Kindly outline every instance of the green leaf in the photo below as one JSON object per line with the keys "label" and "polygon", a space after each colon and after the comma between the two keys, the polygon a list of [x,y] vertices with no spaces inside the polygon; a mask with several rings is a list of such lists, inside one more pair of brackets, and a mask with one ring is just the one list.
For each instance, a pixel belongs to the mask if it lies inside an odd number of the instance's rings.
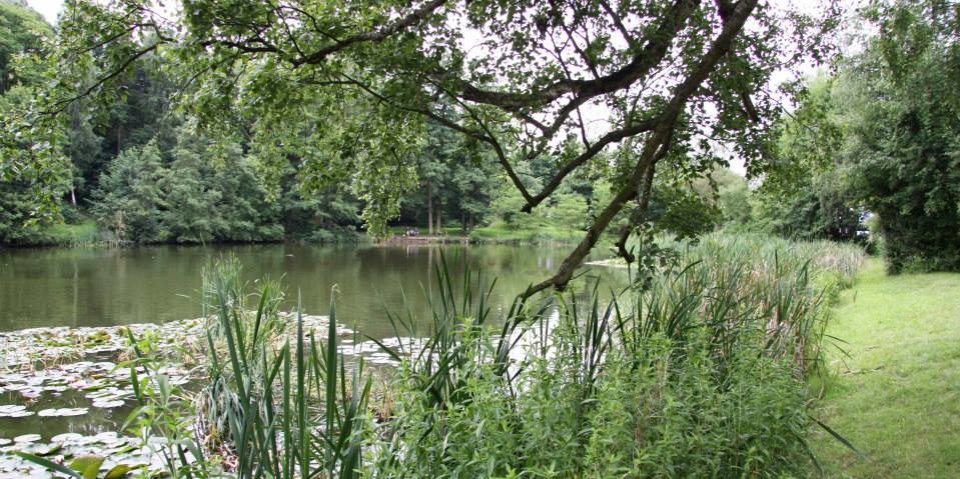
{"label": "green leaf", "polygon": [[82,476],[73,470],[61,464],[56,463],[44,458],[35,455],[22,452],[16,452],[15,454],[26,460],[39,465],[51,471],[53,471],[77,478],[82,478]]}
{"label": "green leaf", "polygon": [[70,468],[79,473],[84,479],[96,479],[100,467],[104,461],[103,456],[89,455],[77,457],[69,464]]}
{"label": "green leaf", "polygon": [[124,464],[118,464],[109,470],[103,479],[119,479],[123,477],[134,468],[128,465]]}

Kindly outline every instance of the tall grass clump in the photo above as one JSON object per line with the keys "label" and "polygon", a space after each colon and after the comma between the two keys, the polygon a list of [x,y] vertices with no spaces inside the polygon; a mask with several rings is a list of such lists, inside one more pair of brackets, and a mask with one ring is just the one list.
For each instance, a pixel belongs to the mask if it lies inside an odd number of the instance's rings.
{"label": "tall grass clump", "polygon": [[[534,307],[519,300],[509,312],[499,333],[486,326],[489,310],[460,312],[441,295],[432,340],[421,354],[410,356],[403,362],[394,385],[395,409],[385,438],[374,450],[372,466],[378,477],[772,477],[803,474],[814,463],[804,440],[811,423],[805,380],[818,362],[830,290],[851,281],[860,256],[853,250],[826,244],[765,243],[759,238],[710,238],[686,249],[675,268],[668,268],[639,288],[631,289],[604,303],[597,287],[578,294],[555,294]],[[449,284],[449,276],[442,268],[437,277]]]}
{"label": "tall grass clump", "polygon": [[430,288],[431,318],[419,318],[411,311],[387,313],[399,336],[413,338],[394,348],[383,347],[400,365],[383,379],[385,400],[374,410],[370,400],[371,379],[361,364],[347,367],[337,352],[335,309],[323,340],[304,330],[303,320],[285,321],[279,312],[283,298],[274,284],[264,283],[255,296],[245,292],[235,260],[211,268],[204,286],[212,314],[208,340],[209,380],[198,406],[207,454],[224,458],[225,469],[242,478],[370,477],[375,478],[518,477],[539,478],[679,477],[774,477],[807,475],[817,464],[804,439],[814,423],[807,381],[819,364],[831,291],[851,284],[862,255],[857,249],[826,243],[792,243],[759,236],[729,237],[713,235],[698,242],[672,245],[679,253],[627,289],[609,294],[594,282],[573,291],[517,300],[506,310],[497,310],[490,300],[495,283],[464,267],[452,268],[443,259],[436,267],[437,288]]}
{"label": "tall grass clump", "polygon": [[206,448],[220,454],[229,471],[242,478],[268,478],[357,477],[364,429],[370,423],[365,417],[371,382],[363,378],[363,363],[353,364],[348,371],[337,349],[336,312],[332,307],[326,331],[306,331],[300,313],[291,321],[279,314],[284,295],[275,283],[264,283],[255,294],[249,294],[240,279],[240,267],[235,258],[220,262],[205,273],[204,288],[210,320],[207,340],[209,381],[198,397],[199,428],[206,437]]}

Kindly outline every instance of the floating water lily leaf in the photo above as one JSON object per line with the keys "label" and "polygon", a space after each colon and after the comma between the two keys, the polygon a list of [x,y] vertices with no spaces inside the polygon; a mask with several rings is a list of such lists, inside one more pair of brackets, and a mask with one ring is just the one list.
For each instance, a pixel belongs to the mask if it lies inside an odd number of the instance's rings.
{"label": "floating water lily leaf", "polygon": [[72,469],[44,458],[27,453],[17,452],[16,455],[26,460],[39,465],[49,470],[55,471],[71,477],[79,478],[83,477]]}
{"label": "floating water lily leaf", "polygon": [[64,433],[52,437],[51,440],[53,442],[62,442],[75,441],[84,437],[83,435],[76,433]]}
{"label": "floating water lily leaf", "polygon": [[26,410],[26,406],[18,405],[5,405],[0,407],[0,417],[4,417],[17,418],[31,416],[35,414],[34,412]]}
{"label": "floating water lily leaf", "polygon": [[38,434],[24,434],[14,438],[14,442],[19,443],[28,443],[37,441],[41,439],[41,436]]}
{"label": "floating water lily leaf", "polygon": [[53,408],[51,409],[46,409],[39,412],[38,415],[42,417],[54,417],[77,416],[87,414],[89,408]]}
{"label": "floating water lily leaf", "polygon": [[40,456],[48,456],[57,453],[62,447],[61,443],[44,444],[40,443],[31,443],[22,448],[20,452],[23,452]]}
{"label": "floating water lily leaf", "polygon": [[111,431],[106,431],[96,434],[98,435],[92,436],[99,442],[112,442],[117,440],[119,436],[117,432]]}
{"label": "floating water lily leaf", "polygon": [[122,406],[126,403],[122,400],[95,400],[92,402],[92,406],[98,408],[114,408]]}
{"label": "floating water lily leaf", "polygon": [[91,455],[84,456],[81,456],[73,460],[69,465],[70,468],[79,473],[84,479],[96,479],[99,472],[99,468],[103,464],[104,460],[103,456]]}

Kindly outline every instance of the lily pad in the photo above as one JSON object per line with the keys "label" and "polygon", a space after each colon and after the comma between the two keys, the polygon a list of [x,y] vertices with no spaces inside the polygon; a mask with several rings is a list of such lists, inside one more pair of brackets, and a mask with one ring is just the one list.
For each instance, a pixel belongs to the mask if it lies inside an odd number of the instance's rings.
{"label": "lily pad", "polygon": [[123,406],[126,402],[122,400],[95,400],[92,404],[93,407],[100,408],[106,408],[106,409],[119,407]]}
{"label": "lily pad", "polygon": [[119,479],[123,478],[126,474],[135,468],[131,466],[126,464],[118,464],[109,470],[103,479]]}
{"label": "lily pad", "polygon": [[105,459],[101,456],[93,455],[87,455],[85,456],[81,456],[73,460],[69,465],[70,468],[79,473],[86,479],[96,479],[100,467],[103,463]]}
{"label": "lily pad", "polygon": [[5,405],[0,407],[0,417],[4,417],[17,418],[31,416],[35,414],[34,412],[26,410],[26,406],[18,405]]}
{"label": "lily pad", "polygon": [[51,438],[51,442],[68,442],[75,441],[85,436],[77,433],[64,433],[55,436]]}
{"label": "lily pad", "polygon": [[33,442],[37,441],[41,439],[41,435],[37,434],[25,434],[16,437],[12,440],[16,443],[24,444]]}
{"label": "lily pad", "polygon": [[57,417],[76,416],[83,415],[88,413],[88,408],[53,408],[49,409],[41,410],[38,414],[38,416],[45,417]]}

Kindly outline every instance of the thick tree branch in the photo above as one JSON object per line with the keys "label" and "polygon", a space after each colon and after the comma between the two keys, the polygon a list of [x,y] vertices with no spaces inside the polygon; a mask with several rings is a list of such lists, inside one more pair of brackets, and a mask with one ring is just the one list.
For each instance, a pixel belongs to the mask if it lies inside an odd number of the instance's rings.
{"label": "thick tree branch", "polygon": [[662,148],[670,148],[665,142],[669,136],[668,128],[664,126],[647,139],[633,174],[628,181],[608,205],[601,212],[587,230],[584,238],[578,245],[564,260],[554,276],[538,284],[529,287],[523,296],[527,297],[549,288],[563,290],[572,278],[573,274],[596,244],[610,223],[622,209],[625,204],[635,198],[638,193],[638,188],[647,170],[655,167],[655,159]]}
{"label": "thick tree branch", "polygon": [[315,64],[323,62],[327,57],[352,45],[360,43],[382,41],[399,32],[422,21],[449,0],[432,0],[409,14],[378,30],[354,35],[337,41],[333,44],[315,51],[307,56],[293,59],[291,63],[295,66],[307,64]]}
{"label": "thick tree branch", "polygon": [[[623,258],[628,265],[635,261],[635,255],[626,248],[627,242],[635,226],[635,222],[641,221],[647,212],[652,189],[652,184],[656,165],[656,161],[648,167],[645,173],[639,196],[638,205],[630,221],[622,228],[618,239],[615,244],[619,256]],[[661,152],[657,161],[665,155],[668,149],[664,148]]]}
{"label": "thick tree branch", "polygon": [[607,145],[641,133],[653,130],[659,122],[659,118],[653,119],[630,125],[608,133],[578,156],[564,165],[550,180],[539,193],[531,197],[523,207],[521,211],[529,213],[532,209],[540,204],[556,190],[567,176],[583,164],[599,154]]}
{"label": "thick tree branch", "polygon": [[[460,85],[460,97],[468,101],[493,105],[508,111],[544,106],[567,94],[573,94],[575,98],[587,99],[617,91],[628,87],[648,75],[650,70],[662,60],[689,17],[699,4],[699,0],[677,0],[668,12],[664,13],[662,20],[657,29],[649,35],[645,46],[635,54],[631,62],[615,72],[595,79],[587,80],[562,79],[536,91],[527,93],[511,92],[500,92],[481,89],[461,80],[451,79]],[[442,72],[441,78],[448,76]]]}
{"label": "thick tree branch", "polygon": [[552,277],[527,289],[523,296],[528,297],[551,287],[560,290],[565,289],[572,278],[574,273],[599,240],[602,234],[627,202],[635,198],[649,168],[655,167],[657,157],[666,153],[670,145],[670,138],[677,120],[685,108],[687,100],[693,95],[724,55],[729,52],[735,39],[740,32],[759,0],[742,0],[732,7],[724,22],[722,29],[707,51],[684,81],[675,89],[671,100],[665,108],[656,127],[646,141],[638,161],[630,178],[617,194],[598,216],[587,230],[584,238],[563,262]]}

